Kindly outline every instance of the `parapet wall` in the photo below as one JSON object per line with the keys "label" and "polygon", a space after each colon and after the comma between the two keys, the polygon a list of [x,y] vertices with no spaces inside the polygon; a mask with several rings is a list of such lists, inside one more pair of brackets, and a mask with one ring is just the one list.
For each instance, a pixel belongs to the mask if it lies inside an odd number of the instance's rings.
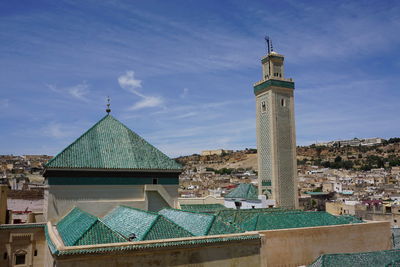
{"label": "parapet wall", "polygon": [[390,226],[390,222],[370,222],[367,223],[340,225],[277,230],[259,231],[262,236],[261,261],[262,266],[286,267],[306,265],[310,264],[319,256],[323,254],[336,253],[348,253],[387,250],[392,248],[392,243]]}

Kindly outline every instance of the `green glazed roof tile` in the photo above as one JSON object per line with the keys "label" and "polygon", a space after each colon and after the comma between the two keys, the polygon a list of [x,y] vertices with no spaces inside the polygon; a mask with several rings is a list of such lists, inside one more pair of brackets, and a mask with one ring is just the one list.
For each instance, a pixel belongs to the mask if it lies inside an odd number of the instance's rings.
{"label": "green glazed roof tile", "polygon": [[320,256],[311,264],[307,267],[334,267],[341,266],[364,267],[379,267],[394,266],[398,266],[398,262],[400,257],[400,250],[386,250],[384,251],[367,252],[357,253],[328,254]]}
{"label": "green glazed roof tile", "polygon": [[220,204],[181,204],[181,209],[184,210],[189,211],[204,212],[208,213],[209,212],[214,212],[227,209],[224,205]]}
{"label": "green glazed roof tile", "polygon": [[97,220],[81,237],[74,245],[88,245],[101,244],[114,243],[127,242],[127,240],[118,234],[119,233],[114,232],[110,229],[103,223],[99,220]]}
{"label": "green glazed roof tile", "polygon": [[237,228],[234,223],[227,222],[223,221],[219,218],[216,217],[212,224],[209,231],[208,230],[208,235],[218,235],[223,234],[240,233],[245,231],[241,230],[238,226]]}
{"label": "green glazed roof tile", "polygon": [[66,216],[57,223],[56,227],[63,241],[66,246],[73,246],[84,234],[98,219],[94,216],[79,209],[79,208],[75,208],[69,212]]}
{"label": "green glazed roof tile", "polygon": [[110,115],[107,115],[98,122],[70,145],[52,159],[46,164],[46,168],[68,168],[109,169],[151,170],[181,170],[181,165],[171,159],[120,122]]}
{"label": "green glazed roof tile", "polygon": [[103,220],[106,225],[126,238],[130,238],[128,237],[134,233],[136,237],[133,241],[163,239],[185,237],[194,236],[189,232],[178,225],[159,214],[130,207],[124,206],[119,206],[106,215]]}
{"label": "green glazed roof tile", "polygon": [[196,236],[207,235],[208,231],[210,228],[214,219],[214,215],[204,214],[201,213],[187,212],[179,210],[167,208],[162,209],[158,212],[165,217]]}
{"label": "green glazed roof tile", "polygon": [[252,200],[258,200],[258,194],[257,189],[254,185],[250,184],[246,184],[242,183],[243,184],[240,184],[234,189],[226,195],[225,194],[225,198],[239,199]]}
{"label": "green glazed roof tile", "polygon": [[[285,212],[263,213],[258,214],[256,229],[245,229],[248,230],[264,230],[283,229],[320,226],[329,225],[349,224],[341,219],[328,213],[324,212],[307,212],[300,211],[296,212]],[[244,227],[244,222],[240,226]]]}
{"label": "green glazed roof tile", "polygon": [[145,240],[151,240],[164,239],[175,238],[188,237],[193,236],[193,234],[174,223],[165,218],[161,215],[159,215],[155,222],[149,230],[146,235],[144,239]]}
{"label": "green glazed roof tile", "polygon": [[196,236],[208,235],[212,235],[244,232],[231,223],[226,221],[222,220],[216,216],[211,214],[192,212],[185,211],[168,208],[166,208],[158,212],[167,218]]}
{"label": "green glazed roof tile", "polygon": [[133,234],[136,236],[135,241],[143,240],[145,236],[155,222],[158,216],[158,214],[129,207],[125,206],[118,206],[103,218],[103,222],[110,228],[114,231],[120,234],[126,238]]}
{"label": "green glazed roof tile", "polygon": [[259,240],[260,236],[257,234],[252,235],[236,236],[229,237],[204,239],[194,240],[170,241],[163,242],[159,243],[145,244],[139,244],[123,246],[113,247],[94,248],[90,248],[71,250],[55,251],[53,254],[61,256],[62,255],[90,254],[100,253],[121,252],[135,250],[141,250],[151,248],[159,248],[179,246],[183,246],[188,247],[193,246],[197,246],[200,244],[207,244],[228,242],[232,241],[251,240]]}

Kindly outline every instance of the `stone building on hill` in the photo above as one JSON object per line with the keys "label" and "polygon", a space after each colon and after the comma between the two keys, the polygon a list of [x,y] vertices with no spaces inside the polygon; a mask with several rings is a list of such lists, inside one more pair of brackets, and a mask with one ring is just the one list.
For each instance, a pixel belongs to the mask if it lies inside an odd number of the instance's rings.
{"label": "stone building on hill", "polygon": [[44,176],[48,185],[45,195],[45,214],[47,214],[47,220],[54,222],[63,216],[76,206],[97,216],[103,216],[118,205],[125,205],[146,210],[158,210],[164,207],[178,207],[177,199],[178,195],[179,175],[182,170],[181,165],[171,159],[128,128],[112,116],[108,114],[70,145],[48,162],[45,166]]}

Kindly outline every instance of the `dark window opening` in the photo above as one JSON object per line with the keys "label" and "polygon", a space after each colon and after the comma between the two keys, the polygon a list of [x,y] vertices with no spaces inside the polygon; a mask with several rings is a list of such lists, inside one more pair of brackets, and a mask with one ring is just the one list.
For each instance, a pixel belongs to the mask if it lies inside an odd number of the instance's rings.
{"label": "dark window opening", "polygon": [[6,260],[8,257],[8,255],[6,251],[3,255],[3,259]]}
{"label": "dark window opening", "polygon": [[266,105],[265,101],[262,101],[261,106],[262,108],[262,112],[265,112],[266,110]]}
{"label": "dark window opening", "polygon": [[255,206],[252,206],[252,209],[255,209]]}
{"label": "dark window opening", "polygon": [[237,201],[233,202],[235,203],[236,209],[240,209],[240,208],[242,204],[241,202]]}
{"label": "dark window opening", "polygon": [[397,221],[398,220],[394,219],[394,222],[397,223]]}
{"label": "dark window opening", "polygon": [[152,180],[152,184],[158,184],[158,178],[153,178]]}
{"label": "dark window opening", "polygon": [[25,262],[26,254],[16,254],[15,257],[15,265],[20,265],[25,264]]}
{"label": "dark window opening", "polygon": [[285,104],[285,99],[281,99],[281,106],[285,106],[286,102]]}
{"label": "dark window opening", "polygon": [[34,250],[34,256],[37,256],[37,250]]}

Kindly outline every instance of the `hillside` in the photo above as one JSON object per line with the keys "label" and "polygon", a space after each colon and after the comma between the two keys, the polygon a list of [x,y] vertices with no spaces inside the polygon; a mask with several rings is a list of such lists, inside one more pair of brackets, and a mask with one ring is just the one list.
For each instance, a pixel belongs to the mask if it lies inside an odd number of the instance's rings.
{"label": "hillside", "polygon": [[[305,165],[309,165],[332,168],[339,168],[365,170],[369,170],[373,168],[386,168],[394,166],[400,166],[400,138],[392,138],[380,145],[375,146],[341,147],[326,147],[313,145],[309,146],[297,147],[297,160],[299,166]],[[188,169],[201,168],[205,168],[217,170],[231,169],[240,171],[247,170],[258,170],[257,159],[257,154],[255,149],[248,149],[246,150],[238,151],[220,156],[216,155],[206,156],[195,155],[179,157],[176,160],[182,164]]]}

